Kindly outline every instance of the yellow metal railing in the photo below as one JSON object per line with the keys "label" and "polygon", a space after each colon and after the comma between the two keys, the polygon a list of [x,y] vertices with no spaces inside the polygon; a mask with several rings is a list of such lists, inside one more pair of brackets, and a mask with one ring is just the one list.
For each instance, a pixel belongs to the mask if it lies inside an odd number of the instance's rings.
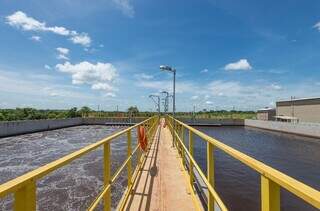
{"label": "yellow metal railing", "polygon": [[[132,151],[132,139],[131,134],[132,130],[141,126],[145,127],[148,140],[152,141],[158,127],[159,117],[154,116],[131,127],[129,127],[121,131],[107,137],[99,141],[67,155],[59,159],[7,182],[0,185],[0,198],[4,197],[12,193],[14,194],[14,198],[13,207],[15,211],[30,211],[36,210],[36,181],[53,171],[68,164],[72,161],[92,151],[101,146],[103,146],[104,156],[103,154],[104,176],[104,185],[103,189],[98,196],[89,207],[88,210],[94,210],[101,200],[102,198],[104,202],[104,211],[111,211],[111,186],[123,170],[127,167],[128,183],[125,195],[128,195],[132,187],[133,182],[138,174],[138,171],[145,158],[142,154],[138,144]],[[110,145],[112,140],[124,134],[127,134],[127,158],[113,176],[111,176],[110,162],[111,150]],[[135,153],[138,153],[138,162],[134,174],[132,171],[132,158]]]}
{"label": "yellow metal railing", "polygon": [[[184,123],[167,115],[166,120],[172,133],[176,137],[175,141],[175,145],[180,153],[184,164],[186,157],[189,159],[189,173],[191,185],[193,185],[194,179],[194,167],[208,187],[209,194],[208,201],[208,210],[213,211],[215,202],[219,206],[221,210],[227,210],[227,209],[214,189],[214,148],[216,147],[243,163],[257,172],[261,175],[261,211],[280,211],[280,187],[285,189],[316,208],[320,209],[320,192],[310,187],[261,162],[237,150],[230,147],[215,139]],[[198,136],[207,143],[207,177],[202,171],[196,162],[193,156],[194,140],[194,135]],[[189,150],[184,143],[185,130],[187,129],[189,133]]]}

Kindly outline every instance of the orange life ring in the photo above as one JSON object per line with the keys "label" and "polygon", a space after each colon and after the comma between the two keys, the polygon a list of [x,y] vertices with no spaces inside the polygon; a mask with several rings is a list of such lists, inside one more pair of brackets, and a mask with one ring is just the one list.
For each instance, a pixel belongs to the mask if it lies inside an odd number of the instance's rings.
{"label": "orange life ring", "polygon": [[145,130],[143,126],[139,126],[138,129],[138,138],[139,144],[142,150],[146,151],[147,147],[147,138],[145,132]]}

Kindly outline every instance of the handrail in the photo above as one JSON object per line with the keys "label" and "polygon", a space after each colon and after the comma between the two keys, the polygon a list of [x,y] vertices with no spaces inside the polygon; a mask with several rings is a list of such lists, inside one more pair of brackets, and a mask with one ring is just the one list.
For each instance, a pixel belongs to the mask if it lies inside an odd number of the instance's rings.
{"label": "handrail", "polygon": [[[178,120],[170,116],[166,116],[170,119],[169,123],[170,122],[183,127],[187,129],[192,133],[196,134],[210,145],[217,147],[229,155],[240,161],[249,167],[261,174],[261,188],[262,210],[280,210],[280,194],[279,189],[280,187],[284,188],[290,192],[294,194],[316,208],[320,209],[320,192],[317,190],[277,170],[247,155],[221,142]],[[185,145],[182,149],[186,150]]]}
{"label": "handrail", "polygon": [[[98,196],[89,207],[88,210],[89,211],[93,211],[96,207],[107,191],[111,186],[111,185],[117,178],[123,170],[127,165],[128,163],[132,158],[135,153],[140,147],[138,144],[134,150],[123,163],[121,166],[112,177],[110,180],[110,184],[102,190]],[[151,133],[152,131],[157,124],[157,122],[155,122],[147,133],[147,135],[150,135],[150,131]],[[132,180],[134,180],[135,178],[135,176],[133,176]],[[137,162],[141,164],[141,160]],[[147,144],[149,145],[153,142],[151,142]],[[139,166],[140,165],[137,165],[137,169]],[[130,180],[132,179],[128,178],[128,180]],[[129,184],[130,181],[128,181]],[[129,191],[129,189],[126,190]],[[152,141],[152,139],[150,140]],[[125,193],[124,194],[125,196]]]}
{"label": "handrail", "polygon": [[[14,210],[35,210],[36,204],[36,186],[35,182],[39,179],[53,171],[65,165],[89,152],[90,152],[102,145],[105,146],[105,152],[108,148],[110,152],[110,144],[112,140],[126,133],[127,133],[128,137],[128,144],[129,142],[129,133],[130,135],[130,145],[131,143],[131,131],[141,125],[146,125],[147,134],[152,137],[156,131],[156,127],[155,127],[158,123],[159,118],[156,116],[147,119],[135,125],[113,134],[95,143],[91,144],[65,156],[36,169],[29,172],[25,174],[0,185],[0,198],[4,197],[11,193],[15,193]],[[139,147],[137,146],[127,159],[125,165],[122,165],[120,169],[123,170],[125,166],[131,161],[132,155],[136,152]],[[120,173],[118,170],[117,172],[111,180],[105,181],[105,186],[110,186],[112,182]],[[110,174],[110,169],[105,169],[105,174]],[[105,160],[108,155],[110,158],[110,153],[104,154]],[[110,162],[104,164],[110,166]],[[110,204],[106,207],[110,208]],[[110,161],[109,157],[107,160]],[[139,162],[137,166],[139,166]]]}
{"label": "handrail", "polygon": [[[203,180],[206,185],[207,185],[208,189],[208,190],[213,196],[218,205],[222,211],[226,211],[228,210],[223,202],[208,180],[203,172],[200,167],[195,160],[186,147],[176,131],[174,131],[174,134],[182,147],[187,156],[189,157],[190,161],[194,166],[198,172],[200,176]],[[169,125],[172,130],[172,126],[170,122],[169,121]]]}

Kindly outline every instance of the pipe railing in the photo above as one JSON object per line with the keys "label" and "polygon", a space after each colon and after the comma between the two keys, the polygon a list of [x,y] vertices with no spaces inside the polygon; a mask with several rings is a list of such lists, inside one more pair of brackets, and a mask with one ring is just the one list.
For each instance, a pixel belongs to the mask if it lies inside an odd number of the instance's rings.
{"label": "pipe railing", "polygon": [[[51,172],[66,165],[72,161],[92,151],[101,146],[103,146],[104,186],[102,190],[87,210],[94,210],[101,200],[103,198],[104,206],[104,211],[111,211],[111,186],[123,170],[127,167],[128,182],[126,192],[131,190],[133,181],[137,175],[138,170],[145,159],[145,156],[142,156],[142,152],[139,147],[139,142],[132,152],[132,139],[131,134],[132,130],[141,126],[145,127],[148,140],[152,141],[158,127],[159,119],[157,115],[142,122],[115,133],[95,143],[91,144],[50,163],[29,172],[25,174],[0,185],[0,199],[12,193],[14,194],[13,209],[16,211],[32,211],[36,210],[36,184],[37,180],[47,175]],[[111,176],[111,150],[110,143],[116,138],[125,134],[127,135],[127,158],[113,176]],[[132,174],[132,158],[135,153],[138,153],[138,162],[134,174]]]}
{"label": "pipe railing", "polygon": [[[194,176],[193,168],[196,169],[206,185],[207,185],[209,193],[208,200],[208,210],[213,211],[215,202],[219,206],[221,210],[228,210],[225,206],[214,189],[214,156],[213,152],[215,147],[216,147],[234,158],[240,161],[261,175],[261,211],[280,211],[280,187],[285,189],[316,208],[320,210],[320,192],[317,190],[261,162],[221,142],[178,120],[177,120],[170,116],[166,116],[166,120],[173,135],[177,137],[175,143],[178,150],[184,163],[187,156],[190,162],[189,171],[190,182],[193,186]],[[198,136],[207,143],[207,177],[202,171],[196,162],[193,156],[194,140],[193,135]],[[188,130],[189,134],[189,150],[184,143],[185,130]],[[176,130],[174,132],[172,126],[175,122],[176,126]]]}

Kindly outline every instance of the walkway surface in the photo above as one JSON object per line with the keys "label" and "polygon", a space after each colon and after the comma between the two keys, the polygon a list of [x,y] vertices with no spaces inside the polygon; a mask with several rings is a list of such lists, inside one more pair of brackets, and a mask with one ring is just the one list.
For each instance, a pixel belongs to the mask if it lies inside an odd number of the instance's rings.
{"label": "walkway surface", "polygon": [[125,210],[141,210],[164,211],[162,210],[171,211],[177,211],[181,210],[185,211],[192,210],[197,210],[194,203],[193,197],[190,191],[187,180],[184,174],[177,150],[171,146],[172,144],[172,137],[168,128],[159,127],[158,132],[149,152],[148,153],[146,161],[139,173],[136,183],[134,184],[132,192],[125,207]]}

